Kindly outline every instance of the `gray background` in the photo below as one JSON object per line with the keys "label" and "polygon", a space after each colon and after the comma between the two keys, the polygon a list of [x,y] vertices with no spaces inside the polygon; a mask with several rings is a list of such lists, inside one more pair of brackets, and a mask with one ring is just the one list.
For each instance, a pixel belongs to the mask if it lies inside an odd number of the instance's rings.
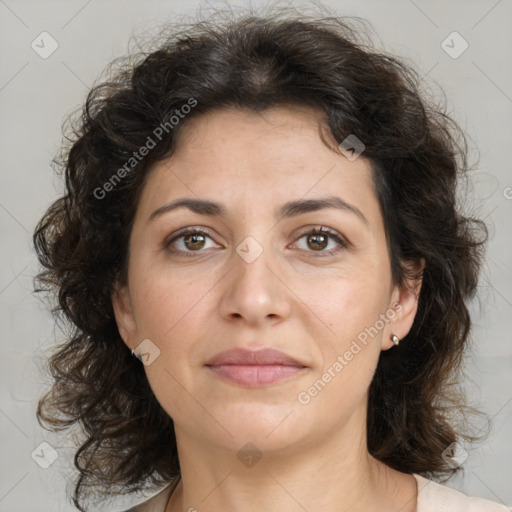
{"label": "gray background", "polygon": [[[115,57],[125,54],[129,37],[155,27],[159,22],[178,13],[194,13],[196,2],[191,2],[185,11],[176,1],[105,1],[93,0],[41,1],[0,0],[0,106],[1,112],[0,137],[2,185],[0,191],[1,264],[0,269],[1,338],[0,439],[0,512],[75,511],[65,495],[66,479],[72,476],[70,438],[52,435],[38,426],[35,417],[36,400],[46,383],[40,369],[46,353],[61,336],[41,301],[32,295],[32,278],[38,268],[31,245],[31,234],[38,219],[62,188],[49,163],[60,145],[62,120],[80,104],[102,68]],[[480,299],[472,305],[475,323],[473,348],[467,359],[465,385],[473,404],[479,406],[492,417],[492,429],[488,441],[469,451],[464,473],[446,484],[464,492],[512,505],[512,346],[510,334],[512,311],[512,274],[511,270],[512,158],[512,1],[355,1],[335,0],[324,3],[340,15],[359,16],[370,20],[376,32],[375,44],[410,61],[424,76],[425,85],[438,94],[434,81],[445,90],[450,110],[480,150],[480,160],[474,171],[470,195],[480,215],[490,223],[491,237],[480,289]],[[52,444],[59,457],[47,470],[40,467],[30,455],[43,440]],[[30,47],[43,30],[49,32],[60,46],[45,60]],[[457,58],[450,57],[440,44],[455,30],[470,44],[467,50]],[[454,51],[460,48],[461,40],[448,40]],[[122,500],[115,506],[119,508],[130,501]]]}

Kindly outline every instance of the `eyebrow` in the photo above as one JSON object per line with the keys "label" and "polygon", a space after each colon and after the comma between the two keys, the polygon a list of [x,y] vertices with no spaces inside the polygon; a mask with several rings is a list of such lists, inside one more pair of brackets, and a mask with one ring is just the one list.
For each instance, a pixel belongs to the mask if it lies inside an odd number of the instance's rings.
{"label": "eyebrow", "polygon": [[[311,199],[306,200],[302,199],[288,202],[281,206],[275,213],[278,219],[289,218],[310,212],[317,211],[322,209],[331,208],[353,213],[367,226],[369,225],[368,221],[361,211],[355,206],[335,196],[330,196],[325,198]],[[148,222],[164,214],[179,208],[187,208],[195,213],[215,217],[226,215],[227,210],[224,205],[212,201],[193,198],[180,198],[168,202],[156,209],[149,217]]]}

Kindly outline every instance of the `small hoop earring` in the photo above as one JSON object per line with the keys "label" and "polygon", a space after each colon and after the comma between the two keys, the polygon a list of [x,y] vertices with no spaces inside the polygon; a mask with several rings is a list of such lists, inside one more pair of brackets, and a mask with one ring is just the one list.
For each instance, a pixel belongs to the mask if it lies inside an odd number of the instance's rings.
{"label": "small hoop earring", "polygon": [[400,341],[400,340],[397,336],[393,334],[391,337],[392,340],[395,346],[398,346]]}

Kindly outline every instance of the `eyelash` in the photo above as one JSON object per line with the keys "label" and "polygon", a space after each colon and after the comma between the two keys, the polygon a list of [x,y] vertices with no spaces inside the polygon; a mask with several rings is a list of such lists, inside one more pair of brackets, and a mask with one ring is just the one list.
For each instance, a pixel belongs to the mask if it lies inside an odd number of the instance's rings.
{"label": "eyelash", "polygon": [[[328,235],[341,246],[340,247],[326,251],[306,251],[308,252],[318,253],[322,254],[314,257],[321,257],[332,256],[345,249],[349,246],[348,242],[336,232],[323,226],[317,226],[314,228],[306,231],[299,235],[297,241],[307,235],[322,234]],[[164,249],[168,249],[175,241],[190,234],[202,234],[209,237],[211,239],[212,238],[207,230],[197,227],[199,228],[186,228],[185,231],[178,232],[175,236],[169,239],[164,242]],[[171,250],[170,252],[188,257],[193,257],[195,253],[205,252],[201,250],[193,251]]]}

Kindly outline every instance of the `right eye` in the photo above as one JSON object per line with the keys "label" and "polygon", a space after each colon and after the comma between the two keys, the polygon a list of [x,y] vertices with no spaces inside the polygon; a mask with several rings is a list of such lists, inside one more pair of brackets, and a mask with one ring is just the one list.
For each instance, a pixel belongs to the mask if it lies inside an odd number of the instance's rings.
{"label": "right eye", "polygon": [[201,250],[205,248],[206,240],[207,239],[213,240],[207,231],[201,228],[189,228],[177,233],[164,243],[165,248],[173,247],[169,252],[186,256],[192,255],[189,253],[194,253],[205,252]]}

